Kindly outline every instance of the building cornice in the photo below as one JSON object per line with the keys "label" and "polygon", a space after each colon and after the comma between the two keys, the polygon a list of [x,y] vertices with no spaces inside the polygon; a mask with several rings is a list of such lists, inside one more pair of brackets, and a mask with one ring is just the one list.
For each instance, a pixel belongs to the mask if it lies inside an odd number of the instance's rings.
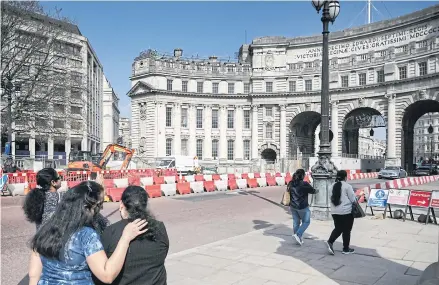
{"label": "building cornice", "polygon": [[[377,34],[385,33],[390,31],[404,28],[404,27],[416,25],[435,18],[439,18],[439,5],[435,5],[416,12],[395,18],[361,26],[329,33],[329,43],[336,43],[341,41],[352,40],[371,36]],[[264,37],[257,38],[253,40],[250,49],[255,48],[284,44],[296,47],[303,47],[321,44],[321,35],[312,35],[314,36],[309,36],[290,38],[282,37],[278,36]]]}

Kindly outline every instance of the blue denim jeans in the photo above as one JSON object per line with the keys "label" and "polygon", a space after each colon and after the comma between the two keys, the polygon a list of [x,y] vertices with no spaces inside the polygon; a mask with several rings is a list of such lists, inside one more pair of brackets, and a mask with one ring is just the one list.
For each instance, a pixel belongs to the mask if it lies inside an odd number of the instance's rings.
{"label": "blue denim jeans", "polygon": [[309,207],[300,210],[296,209],[290,207],[293,219],[293,228],[294,234],[297,234],[301,239],[306,229],[310,226],[311,212],[309,208]]}

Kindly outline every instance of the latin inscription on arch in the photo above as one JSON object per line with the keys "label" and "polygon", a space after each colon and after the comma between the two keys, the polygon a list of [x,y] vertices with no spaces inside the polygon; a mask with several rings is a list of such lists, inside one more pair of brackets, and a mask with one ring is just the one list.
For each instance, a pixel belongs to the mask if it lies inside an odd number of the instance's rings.
{"label": "latin inscription on arch", "polygon": [[[435,20],[425,24],[419,25],[415,27],[384,34],[379,36],[336,44],[329,45],[329,55],[333,57],[341,57],[348,56],[351,54],[361,54],[373,51],[382,50],[392,46],[400,46],[439,35],[439,20]],[[295,49],[290,51],[294,54],[292,60],[296,62],[299,61],[321,58],[321,47],[314,47],[316,48],[302,49]]]}

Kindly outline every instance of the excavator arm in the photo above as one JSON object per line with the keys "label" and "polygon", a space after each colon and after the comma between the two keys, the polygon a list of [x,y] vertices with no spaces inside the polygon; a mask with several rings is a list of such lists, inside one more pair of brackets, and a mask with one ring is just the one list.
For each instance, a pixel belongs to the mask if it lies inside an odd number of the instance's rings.
{"label": "excavator arm", "polygon": [[104,169],[112,156],[116,152],[121,152],[126,153],[126,154],[125,158],[121,167],[121,169],[125,169],[128,167],[132,157],[134,153],[134,149],[129,149],[123,146],[116,144],[111,144],[107,146],[102,155],[99,165]]}

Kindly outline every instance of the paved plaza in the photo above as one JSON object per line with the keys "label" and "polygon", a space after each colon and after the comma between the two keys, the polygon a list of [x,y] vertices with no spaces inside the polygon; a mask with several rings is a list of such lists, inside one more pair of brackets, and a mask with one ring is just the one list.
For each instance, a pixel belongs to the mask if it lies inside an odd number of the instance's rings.
{"label": "paved plaza", "polygon": [[167,261],[168,279],[170,285],[225,284],[273,285],[277,284],[328,285],[338,284],[343,285],[385,285],[389,284],[414,285],[422,272],[427,266],[438,260],[438,227],[434,225],[427,226],[412,222],[404,222],[390,219],[380,220],[367,217],[355,221],[352,239],[352,245],[357,253],[350,255],[341,255],[341,239],[335,244],[336,252],[335,256],[328,255],[326,246],[323,241],[327,239],[332,229],[332,222],[313,221],[307,232],[302,248],[296,245],[291,236],[291,221],[273,225],[262,220],[254,220],[255,231],[171,255]]}

